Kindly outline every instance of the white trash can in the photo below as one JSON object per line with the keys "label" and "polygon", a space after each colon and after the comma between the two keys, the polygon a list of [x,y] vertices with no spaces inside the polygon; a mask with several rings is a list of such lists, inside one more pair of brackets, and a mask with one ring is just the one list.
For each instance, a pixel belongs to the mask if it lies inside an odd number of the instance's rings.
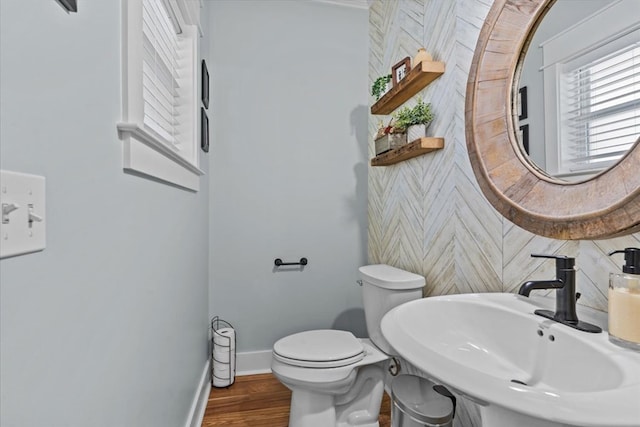
{"label": "white trash can", "polygon": [[391,386],[392,409],[391,422],[392,427],[452,427],[455,411],[455,398],[445,387],[435,384],[427,379],[412,375],[401,375],[395,378]]}

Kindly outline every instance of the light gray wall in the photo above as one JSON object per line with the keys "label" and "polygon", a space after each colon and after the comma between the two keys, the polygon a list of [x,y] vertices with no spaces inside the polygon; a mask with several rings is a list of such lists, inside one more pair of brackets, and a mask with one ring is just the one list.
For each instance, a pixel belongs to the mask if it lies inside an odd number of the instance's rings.
{"label": "light gray wall", "polygon": [[[210,311],[233,324],[238,334],[238,351],[269,350],[277,339],[291,333],[313,328],[339,328],[353,330],[358,336],[365,333],[360,290],[356,284],[358,267],[366,262],[367,146],[368,84],[367,80],[368,14],[366,10],[312,2],[272,1],[220,1],[211,2],[212,109],[210,115],[212,129],[211,166],[211,242],[212,290],[210,297]],[[283,271],[274,269],[274,258],[292,261],[307,257],[310,264],[303,270]]]}
{"label": "light gray wall", "polygon": [[0,1],[1,32],[0,57],[1,124],[0,145],[1,168],[46,176],[47,182],[47,247],[44,252],[0,260],[0,424],[4,427],[45,426],[183,426],[207,358],[208,232],[208,183],[206,177],[198,194],[122,173],[121,144],[117,137],[116,124],[120,118],[120,1],[80,1],[78,14],[66,14],[54,0]]}

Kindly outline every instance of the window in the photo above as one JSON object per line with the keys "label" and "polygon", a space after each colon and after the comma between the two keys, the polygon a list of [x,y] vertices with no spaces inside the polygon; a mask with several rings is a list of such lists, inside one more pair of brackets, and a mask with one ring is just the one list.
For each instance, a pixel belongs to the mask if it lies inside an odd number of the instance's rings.
{"label": "window", "polygon": [[615,164],[635,142],[640,134],[640,22],[637,18],[640,6],[637,0],[619,0],[607,4],[598,11],[542,43],[542,60],[544,103],[545,154],[546,170],[553,176],[569,180],[579,180],[586,179]]}
{"label": "window", "polygon": [[612,165],[622,157],[631,147],[640,134],[640,42],[638,42],[565,73],[563,80],[562,118],[564,131],[561,140],[562,150],[561,169],[572,171],[589,170],[601,170]]}
{"label": "window", "polygon": [[188,13],[181,13],[187,9],[184,0],[123,0],[123,121],[117,125],[123,144],[123,161],[124,169],[151,176],[193,190],[199,190],[199,177],[203,174],[199,167],[197,74],[198,70],[197,29]]}

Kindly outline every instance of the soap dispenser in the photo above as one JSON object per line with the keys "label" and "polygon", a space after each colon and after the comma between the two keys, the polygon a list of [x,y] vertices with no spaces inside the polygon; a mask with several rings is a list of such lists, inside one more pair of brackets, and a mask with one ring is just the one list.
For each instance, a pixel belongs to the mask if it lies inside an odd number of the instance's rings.
{"label": "soap dispenser", "polygon": [[622,269],[622,273],[611,273],[610,278],[608,294],[609,320],[609,338],[611,342],[626,348],[640,351],[640,248],[627,248],[609,253],[610,256],[617,253],[625,253],[625,264]]}

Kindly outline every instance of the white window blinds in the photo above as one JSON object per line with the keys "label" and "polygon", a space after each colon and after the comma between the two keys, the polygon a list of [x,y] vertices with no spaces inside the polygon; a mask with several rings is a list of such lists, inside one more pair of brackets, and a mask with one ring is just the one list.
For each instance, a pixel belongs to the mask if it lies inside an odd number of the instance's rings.
{"label": "white window blinds", "polygon": [[[199,167],[200,127],[198,118],[199,104],[198,77],[198,32],[199,8],[194,9],[187,6],[193,0],[122,0],[123,13],[122,38],[123,67],[122,80],[122,119],[117,125],[119,136],[123,143],[123,169],[197,191],[199,187],[199,177],[204,173]],[[193,12],[186,15],[184,11]]]}
{"label": "white window blinds", "polygon": [[564,74],[563,89],[563,107],[562,120],[566,127],[562,139],[562,162],[565,170],[573,171],[602,169],[611,165],[621,158],[633,144],[640,134],[640,41]]}
{"label": "white window blinds", "polygon": [[176,149],[180,149],[180,136],[179,132],[180,116],[179,77],[180,73],[180,41],[178,37],[179,29],[175,23],[176,21],[170,8],[162,0],[143,0],[143,94],[144,108],[143,123],[145,127],[166,143]]}

